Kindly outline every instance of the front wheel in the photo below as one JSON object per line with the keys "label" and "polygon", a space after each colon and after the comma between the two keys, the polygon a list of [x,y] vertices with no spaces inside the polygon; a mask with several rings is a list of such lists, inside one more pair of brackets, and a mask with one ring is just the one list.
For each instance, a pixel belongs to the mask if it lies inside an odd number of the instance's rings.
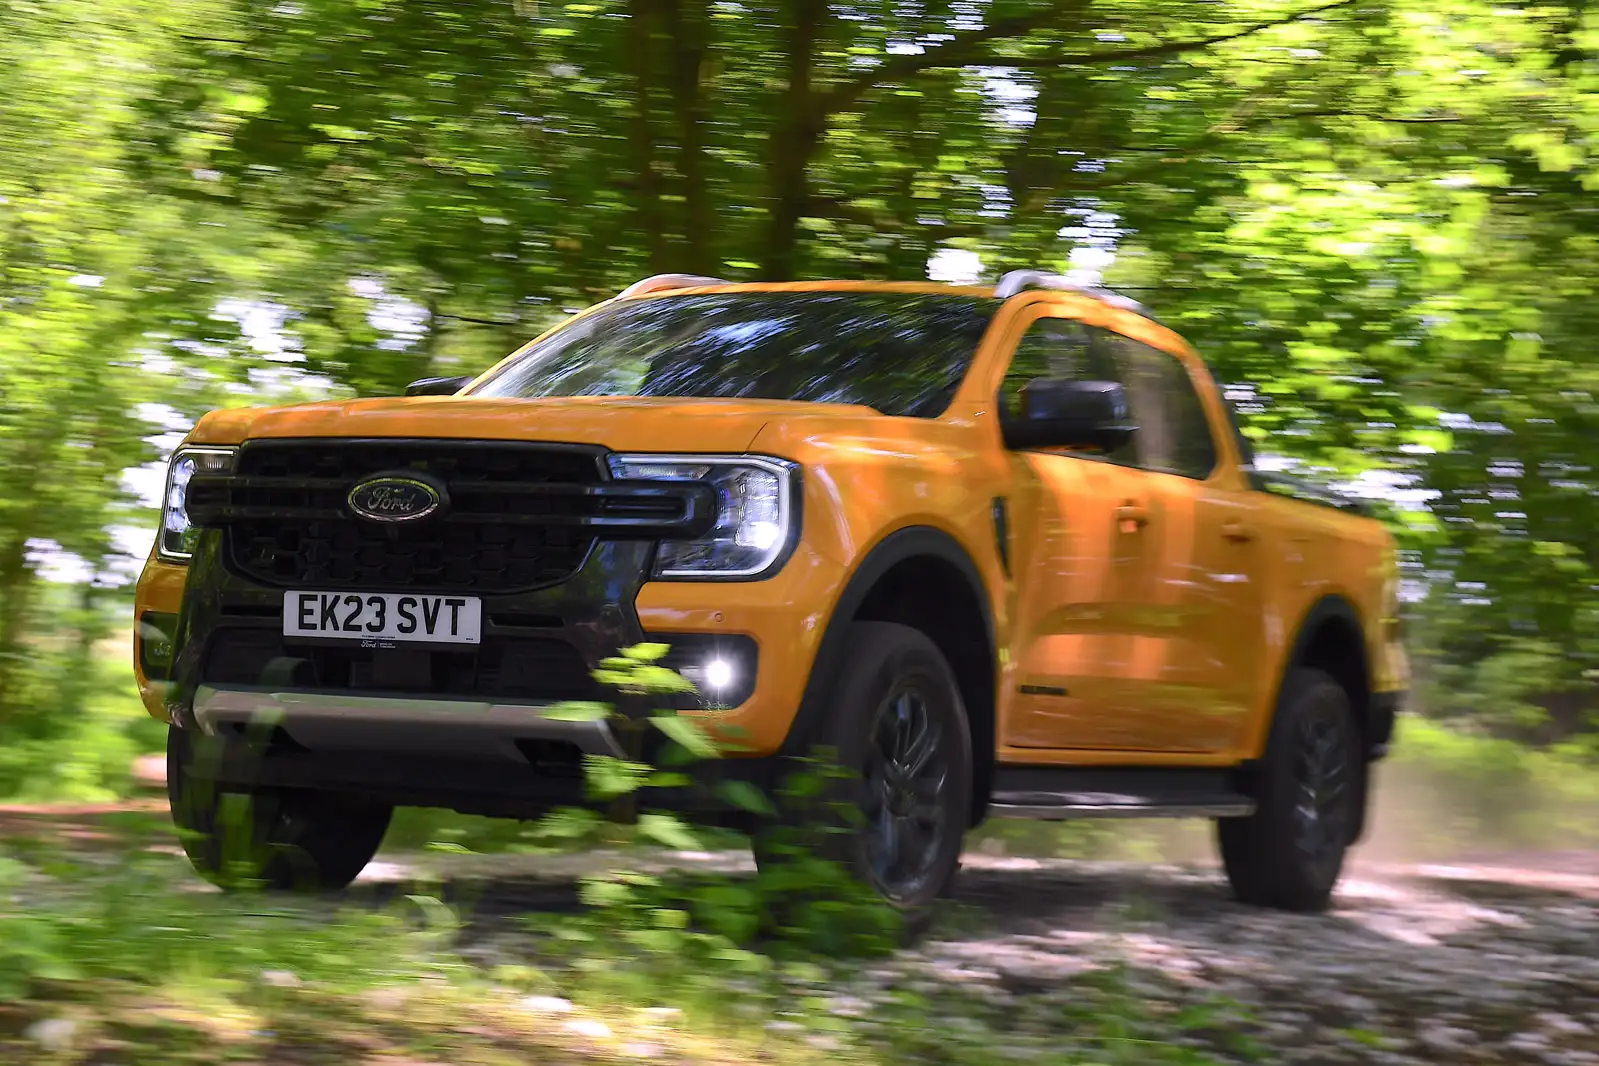
{"label": "front wheel", "polygon": [[373,858],[390,823],[393,807],[356,795],[300,789],[260,789],[220,783],[209,774],[207,756],[220,753],[221,738],[203,737],[174,727],[169,729],[167,753],[167,785],[173,821],[179,830],[181,844],[196,872],[224,889],[255,885],[277,890],[336,891],[348,886]]}
{"label": "front wheel", "polygon": [[[829,710],[815,739],[818,747],[829,749],[848,776],[845,787],[830,794],[837,801],[835,813],[808,810],[799,816],[816,828],[831,830],[818,845],[915,924],[927,917],[934,902],[947,892],[955,876],[971,808],[972,752],[967,717],[954,674],[938,647],[922,632],[896,623],[852,623],[845,637],[847,650],[830,695]],[[757,839],[756,858],[763,867],[775,861],[775,853]]]}
{"label": "front wheel", "polygon": [[1218,841],[1226,873],[1239,901],[1291,911],[1318,911],[1327,907],[1354,835],[1367,772],[1348,693],[1334,678],[1319,670],[1297,669],[1287,677],[1258,781],[1256,813],[1249,817],[1218,820]]}

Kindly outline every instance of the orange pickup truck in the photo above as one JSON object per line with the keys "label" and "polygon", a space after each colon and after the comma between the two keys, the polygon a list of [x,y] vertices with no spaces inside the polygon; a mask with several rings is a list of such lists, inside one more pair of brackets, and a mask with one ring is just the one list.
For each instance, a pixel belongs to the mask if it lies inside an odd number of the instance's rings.
{"label": "orange pickup truck", "polygon": [[169,722],[169,793],[197,870],[214,876],[233,824],[220,815],[228,794],[253,796],[251,830],[272,843],[258,872],[267,883],[342,887],[370,861],[398,804],[525,818],[582,799],[583,755],[620,752],[611,727],[546,714],[559,701],[607,698],[592,676],[602,659],[643,640],[671,645],[668,663],[698,685],[692,711],[740,745],[722,764],[765,786],[789,759],[825,745],[854,775],[861,818],[848,850],[858,874],[899,907],[922,910],[952,883],[965,831],[987,818],[1200,817],[1215,819],[1227,875],[1241,900],[1298,910],[1323,907],[1366,820],[1368,765],[1385,753],[1406,682],[1392,541],[1357,504],[1254,469],[1250,449],[1199,356],[1134,302],[1056,276],[1021,270],[988,287],[856,282],[741,284],[676,274],[648,279],[562,323],[475,379],[426,379],[402,397],[211,412],[173,454],[159,536],[138,586],[135,666],[149,712]]}

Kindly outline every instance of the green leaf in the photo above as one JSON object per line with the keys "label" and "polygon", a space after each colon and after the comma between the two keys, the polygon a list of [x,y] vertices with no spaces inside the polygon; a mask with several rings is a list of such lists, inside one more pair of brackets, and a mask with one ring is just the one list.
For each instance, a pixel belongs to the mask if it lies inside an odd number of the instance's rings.
{"label": "green leaf", "polygon": [[702,848],[700,842],[681,821],[669,814],[640,814],[638,821],[638,831],[657,843],[682,851],[698,851]]}
{"label": "green leaf", "polygon": [[544,710],[541,716],[555,721],[576,722],[591,722],[603,720],[612,716],[614,712],[611,706],[603,703],[582,701],[569,701],[554,705]]}
{"label": "green leaf", "polygon": [[695,721],[682,715],[670,714],[653,715],[649,720],[654,726],[667,736],[679,744],[691,754],[700,758],[715,758],[720,753],[711,739]]}
{"label": "green leaf", "polygon": [[637,763],[609,756],[585,756],[585,781],[591,792],[602,799],[616,798],[636,791],[654,770],[646,764]]}
{"label": "green leaf", "polygon": [[770,800],[750,782],[742,780],[728,780],[717,783],[716,792],[734,806],[745,812],[767,816],[774,814],[775,810]]}

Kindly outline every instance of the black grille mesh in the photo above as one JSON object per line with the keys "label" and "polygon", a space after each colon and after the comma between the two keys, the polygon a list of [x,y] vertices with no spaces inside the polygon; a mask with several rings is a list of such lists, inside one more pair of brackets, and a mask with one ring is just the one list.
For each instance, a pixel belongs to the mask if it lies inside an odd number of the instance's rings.
{"label": "black grille mesh", "polygon": [[[602,481],[596,449],[473,441],[254,441],[243,448],[233,477],[194,483],[190,507],[196,514],[228,507],[235,517],[223,522],[228,565],[245,577],[269,585],[367,589],[396,588],[491,593],[523,591],[563,581],[581,566],[595,539],[583,523],[606,508],[607,501],[585,492]],[[421,471],[446,485],[451,505],[442,519],[389,525],[356,519],[344,507],[348,492],[357,482],[382,472]]]}
{"label": "black grille mesh", "polygon": [[450,650],[384,649],[361,648],[358,641],[346,644],[286,644],[280,634],[264,628],[224,626],[212,633],[202,674],[203,682],[220,685],[289,685],[295,688],[328,691],[362,691],[544,702],[598,697],[597,686],[577,649],[558,637],[486,636],[480,646]]}

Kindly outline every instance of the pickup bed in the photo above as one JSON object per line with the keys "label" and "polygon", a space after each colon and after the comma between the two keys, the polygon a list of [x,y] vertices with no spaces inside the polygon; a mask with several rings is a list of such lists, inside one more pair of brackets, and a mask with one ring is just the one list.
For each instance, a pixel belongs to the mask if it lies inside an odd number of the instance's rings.
{"label": "pickup bed", "polygon": [[428,379],[404,397],[212,412],[173,455],[160,533],[138,587],[135,669],[149,711],[169,723],[169,791],[195,867],[214,877],[231,831],[218,813],[228,793],[253,797],[253,833],[274,843],[256,872],[273,885],[343,886],[372,858],[395,805],[430,805],[523,819],[583,799],[582,756],[622,754],[611,725],[550,715],[559,702],[608,698],[592,676],[603,659],[642,641],[670,645],[667,661],[698,687],[679,707],[737,746],[720,767],[768,788],[791,759],[823,746],[854,775],[849,798],[863,813],[844,856],[886,899],[917,914],[950,886],[965,831],[987,817],[1213,817],[1226,872],[1242,900],[1302,910],[1324,906],[1366,818],[1367,766],[1385,752],[1406,681],[1393,544],[1381,524],[1345,501],[1259,473],[1205,364],[1181,338],[1121,296],[1019,271],[990,288],[850,281],[748,285],[680,275],[652,278],[558,325],[476,379]]}

